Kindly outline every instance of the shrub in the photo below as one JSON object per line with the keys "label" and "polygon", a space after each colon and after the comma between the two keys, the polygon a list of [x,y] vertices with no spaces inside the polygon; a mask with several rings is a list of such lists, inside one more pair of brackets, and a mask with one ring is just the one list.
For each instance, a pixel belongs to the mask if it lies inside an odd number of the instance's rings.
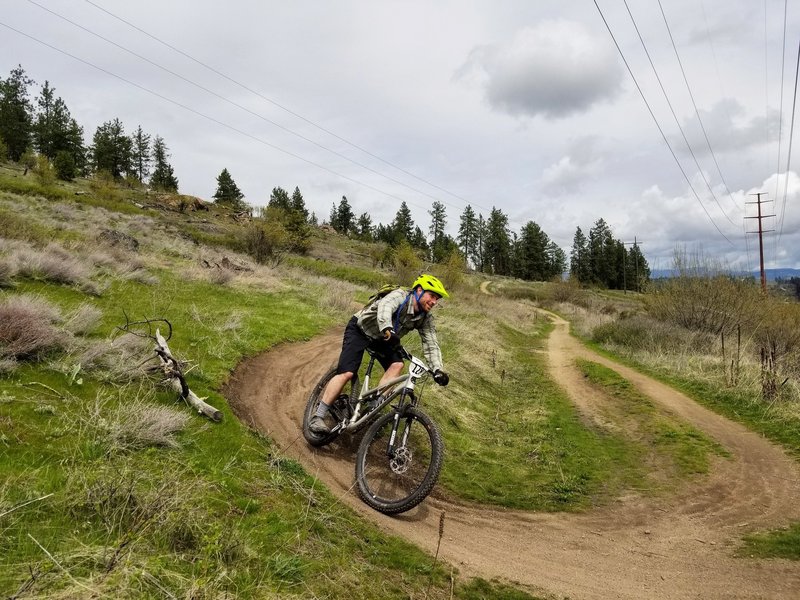
{"label": "shrub", "polygon": [[705,353],[709,352],[713,349],[716,338],[711,334],[700,332],[693,332],[679,326],[671,325],[653,319],[644,315],[637,315],[605,324],[596,327],[592,333],[592,340],[598,343],[615,345],[627,348],[631,350],[641,350],[653,352],[674,352],[693,351]]}
{"label": "shrub", "polygon": [[45,156],[41,154],[37,156],[34,171],[37,177],[39,184],[43,187],[49,187],[54,184],[56,176],[56,172],[50,160]]}
{"label": "shrub", "polygon": [[132,450],[151,446],[178,447],[175,435],[185,427],[189,419],[189,414],[170,407],[162,406],[134,398],[132,402],[120,404],[105,422],[107,430],[106,438],[112,449],[117,450]]}
{"label": "shrub", "polygon": [[56,155],[53,162],[53,167],[58,178],[65,181],[72,181],[77,174],[77,168],[75,160],[72,154],[65,150],[61,150]]}
{"label": "shrub", "polygon": [[440,264],[438,270],[441,274],[440,278],[443,282],[448,290],[458,290],[463,286],[464,280],[464,274],[466,270],[466,262],[462,254],[457,251],[453,251],[448,256],[444,262]]}
{"label": "shrub", "polygon": [[43,252],[29,249],[18,250],[15,254],[20,274],[25,276],[63,284],[84,284],[88,279],[91,270],[87,265],[77,260],[61,247],[56,244],[49,244]]}
{"label": "shrub", "polygon": [[420,273],[423,266],[423,262],[415,252],[407,241],[404,241],[394,249],[393,262],[395,272],[399,281],[408,286]]}
{"label": "shrub", "polygon": [[57,326],[61,319],[60,309],[40,298],[29,295],[11,296],[0,302],[0,359],[20,359],[35,358],[49,352],[64,348],[69,340],[69,335]]}
{"label": "shrub", "polygon": [[7,145],[1,136],[0,137],[0,161],[4,161],[8,160],[8,147]]}
{"label": "shrub", "polygon": [[11,256],[4,255],[0,255],[0,288],[9,287],[13,284],[13,279],[17,272],[16,265]]}
{"label": "shrub", "polygon": [[246,252],[259,264],[270,264],[275,267],[280,264],[291,246],[290,236],[280,221],[276,220],[267,220],[252,225],[248,230],[245,236]]}

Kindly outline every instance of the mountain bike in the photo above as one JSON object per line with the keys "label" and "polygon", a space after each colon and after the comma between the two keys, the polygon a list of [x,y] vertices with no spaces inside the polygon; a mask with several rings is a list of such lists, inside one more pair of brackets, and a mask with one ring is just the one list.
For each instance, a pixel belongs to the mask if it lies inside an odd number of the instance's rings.
{"label": "mountain bike", "polygon": [[[314,387],[307,402],[303,422],[303,434],[309,444],[318,447],[331,443],[342,434],[356,432],[369,425],[357,449],[355,472],[359,495],[367,505],[385,514],[399,514],[416,506],[430,493],[437,481],[443,461],[444,447],[442,436],[435,422],[418,407],[422,386],[417,391],[417,383],[433,372],[424,362],[400,347],[401,356],[410,363],[408,373],[389,380],[381,386],[370,388],[370,379],[376,358],[375,353],[368,349],[369,360],[360,389],[357,373],[332,405],[328,414],[336,422],[329,434],[317,435],[309,429],[308,423],[316,411],[328,382],[337,374],[335,368],[324,374]],[[381,415],[382,409],[391,404],[391,410]]]}

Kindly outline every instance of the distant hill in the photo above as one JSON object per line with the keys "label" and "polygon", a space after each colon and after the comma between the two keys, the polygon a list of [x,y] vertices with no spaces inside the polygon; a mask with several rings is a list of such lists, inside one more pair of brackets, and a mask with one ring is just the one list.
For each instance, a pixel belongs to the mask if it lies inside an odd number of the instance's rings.
{"label": "distant hill", "polygon": [[[779,278],[786,279],[793,277],[800,277],[800,269],[784,268],[766,269],[766,276],[768,281],[774,281]],[[676,276],[676,272],[671,269],[655,269],[651,271],[651,279],[668,278]],[[759,279],[760,275],[758,271],[754,271],[750,273],[743,271],[734,274],[746,277],[751,276],[756,279]]]}

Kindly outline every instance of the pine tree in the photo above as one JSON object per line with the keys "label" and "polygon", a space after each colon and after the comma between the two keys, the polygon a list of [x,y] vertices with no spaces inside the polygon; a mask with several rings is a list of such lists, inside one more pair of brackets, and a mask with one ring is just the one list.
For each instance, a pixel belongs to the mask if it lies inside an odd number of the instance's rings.
{"label": "pine tree", "polygon": [[548,236],[536,223],[531,221],[522,227],[516,251],[516,269],[514,275],[522,279],[542,281],[551,278],[550,267],[547,253],[548,247],[551,242]]}
{"label": "pine tree", "polygon": [[476,237],[474,250],[470,257],[479,272],[485,272],[486,222],[482,214],[479,214],[476,225],[475,231]]}
{"label": "pine tree", "polygon": [[272,189],[268,205],[271,208],[276,208],[287,211],[291,209],[291,202],[287,191],[279,186]]}
{"label": "pine tree", "polygon": [[292,210],[295,211],[301,215],[304,221],[308,222],[309,216],[308,211],[305,205],[304,199],[298,187],[296,187],[292,195],[290,205]]}
{"label": "pine tree", "polygon": [[143,132],[141,125],[139,125],[135,133],[131,136],[132,148],[132,161],[133,169],[139,182],[144,182],[146,178],[150,176],[151,155],[150,150],[150,144],[151,136]]}
{"label": "pine tree", "polygon": [[486,236],[484,252],[484,261],[490,272],[499,275],[510,275],[511,259],[511,241],[508,229],[508,218],[501,210],[493,207],[486,224]]}
{"label": "pine tree", "polygon": [[561,279],[564,273],[567,269],[567,259],[566,254],[563,249],[554,242],[551,241],[548,245],[546,253],[548,258],[548,273],[545,279],[551,279],[554,277]]}
{"label": "pine tree", "polygon": [[153,159],[154,169],[150,181],[150,187],[154,189],[169,192],[178,192],[178,182],[174,175],[173,169],[167,160],[169,157],[168,149],[164,141],[160,136],[156,135],[153,144]]}
{"label": "pine tree", "polygon": [[332,224],[335,230],[344,235],[349,235],[350,233],[355,231],[355,216],[346,197],[347,196],[342,196],[341,200],[337,208],[335,219],[336,225]]}
{"label": "pine tree", "polygon": [[460,218],[460,225],[457,239],[463,256],[470,260],[473,260],[478,235],[477,228],[477,219],[474,211],[470,205],[467,205]]}
{"label": "pine tree", "polygon": [[433,262],[442,262],[448,255],[448,250],[445,231],[446,223],[446,210],[444,205],[438,201],[434,201],[431,210],[428,211],[431,218],[431,224],[429,228],[429,233],[431,237],[430,247],[431,249],[431,258]]}
{"label": "pine tree", "polygon": [[588,284],[591,280],[591,265],[587,239],[580,227],[577,227],[573,240],[570,256],[570,276],[582,284]]}
{"label": "pine tree", "polygon": [[391,229],[393,234],[392,245],[397,246],[404,240],[410,243],[414,235],[414,231],[415,225],[410,211],[405,201],[402,201],[400,206],[391,225]]}
{"label": "pine tree", "polygon": [[33,108],[28,95],[28,87],[35,82],[27,76],[20,65],[11,71],[9,77],[5,80],[0,79],[0,135],[6,146],[9,159],[16,162],[31,145],[33,125]]}
{"label": "pine tree", "polygon": [[357,237],[363,241],[370,242],[374,241],[371,216],[367,212],[363,212],[358,218],[356,225]]}
{"label": "pine tree", "polygon": [[95,171],[107,171],[116,179],[121,179],[123,175],[132,172],[131,153],[131,140],[124,133],[124,127],[118,118],[113,121],[109,121],[98,127],[94,135],[91,149],[92,165]]}
{"label": "pine tree", "polygon": [[86,150],[83,139],[83,130],[72,117],[63,99],[55,96],[55,89],[50,87],[49,82],[46,81],[37,100],[38,110],[33,127],[33,139],[36,149],[53,163],[59,178],[69,180],[78,174],[84,172],[86,160]]}
{"label": "pine tree", "polygon": [[214,199],[217,204],[228,206],[237,211],[244,208],[244,202],[241,200],[245,197],[234,181],[227,169],[225,167],[217,178],[217,189],[213,196]]}

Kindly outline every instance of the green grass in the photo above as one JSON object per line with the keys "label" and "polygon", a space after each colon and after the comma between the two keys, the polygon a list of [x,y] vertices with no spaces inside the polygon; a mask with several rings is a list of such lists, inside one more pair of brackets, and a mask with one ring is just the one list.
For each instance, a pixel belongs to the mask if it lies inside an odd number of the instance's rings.
{"label": "green grass", "polygon": [[[384,534],[337,500],[299,464],[283,455],[270,439],[247,430],[233,414],[219,391],[236,362],[281,343],[309,339],[333,324],[335,318],[321,311],[311,287],[288,274],[279,294],[238,285],[222,286],[181,277],[188,263],[177,257],[160,257],[172,266],[156,272],[160,283],[150,286],[131,280],[107,279],[100,296],[91,297],[72,287],[17,277],[13,293],[37,294],[67,312],[87,301],[102,311],[101,322],[92,334],[77,337],[82,344],[101,343],[129,318],[168,318],[175,332],[169,343],[173,353],[189,362],[188,382],[193,390],[223,412],[223,423],[212,424],[175,400],[175,394],[139,380],[131,384],[109,383],[103,374],[78,366],[76,356],[53,352],[0,377],[0,595],[11,596],[23,589],[37,597],[79,597],[92,596],[159,598],[167,596],[204,598],[349,597],[356,599],[423,597],[430,585],[430,598],[449,598],[451,568],[397,537]],[[109,432],[120,426],[120,410],[140,402],[188,416],[189,421],[175,436],[179,447],[112,444]],[[479,589],[482,598],[508,598],[514,589],[499,583],[476,583],[456,577],[456,591]],[[28,226],[21,239],[48,238],[52,233],[40,226],[33,211],[14,223]],[[345,280],[365,278],[364,272],[343,270]]]}
{"label": "green grass", "polygon": [[770,558],[783,558],[791,560],[800,560],[800,523],[796,523],[789,527],[744,537],[744,546],[736,554],[743,557]]}
{"label": "green grass", "polygon": [[298,267],[314,274],[343,280],[377,289],[385,283],[390,283],[385,275],[371,269],[335,263],[322,259],[297,256],[289,256],[285,262],[289,265]]}
{"label": "green grass", "polygon": [[551,325],[540,324],[539,329],[531,333],[524,333],[499,324],[502,344],[512,352],[514,367],[506,372],[504,380],[498,371],[489,376],[472,375],[470,379],[458,383],[469,390],[469,400],[458,404],[426,403],[426,408],[435,416],[443,431],[447,452],[440,481],[448,493],[463,499],[513,508],[551,511],[578,510],[606,502],[627,487],[637,484],[644,477],[638,465],[636,448],[628,441],[605,432],[588,429],[580,420],[573,406],[561,388],[549,378],[542,353],[538,352]]}
{"label": "green grass", "polygon": [[649,456],[649,461],[659,463],[658,471],[663,474],[667,470],[679,476],[707,473],[709,468],[709,454],[727,455],[723,448],[696,429],[663,412],[658,411],[653,403],[636,389],[632,384],[612,369],[591,361],[578,360],[578,367],[589,382],[601,389],[606,395],[614,400],[614,406],[610,409],[617,417],[625,420],[630,433]]}

